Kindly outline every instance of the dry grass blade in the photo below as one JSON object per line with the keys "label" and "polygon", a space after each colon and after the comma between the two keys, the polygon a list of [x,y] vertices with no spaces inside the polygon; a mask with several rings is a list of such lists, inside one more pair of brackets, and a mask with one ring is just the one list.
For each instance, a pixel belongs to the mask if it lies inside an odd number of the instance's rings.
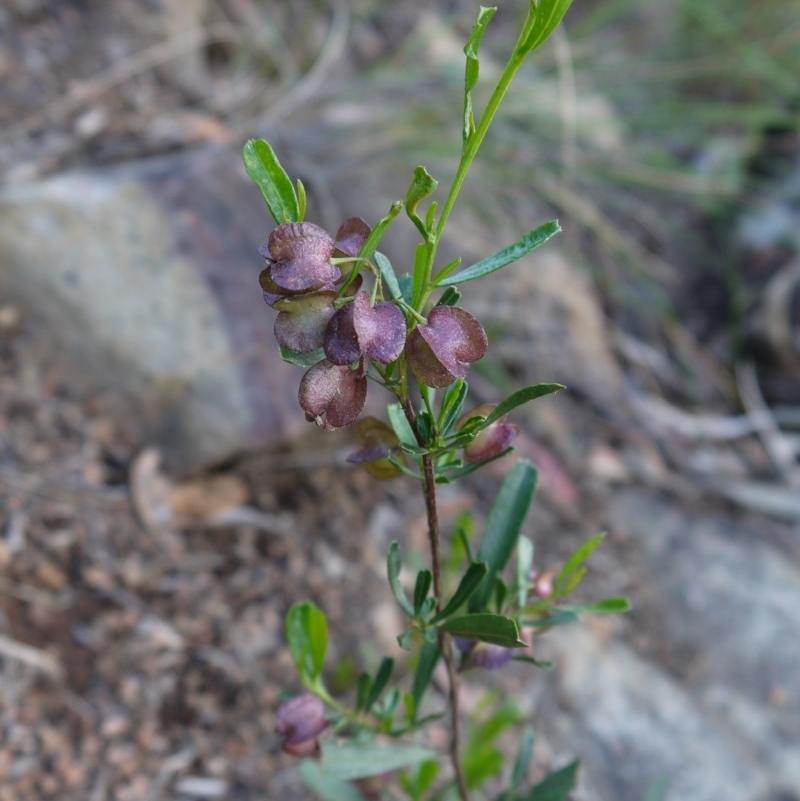
{"label": "dry grass blade", "polygon": [[42,650],[20,642],[0,634],[0,657],[19,663],[39,674],[58,682],[62,681],[64,677],[64,668],[60,661],[50,654]]}
{"label": "dry grass blade", "polygon": [[800,469],[796,464],[797,450],[789,439],[784,435],[774,418],[761,393],[754,363],[749,361],[739,363],[736,371],[737,385],[742,403],[753,424],[754,431],[758,433],[766,451],[777,472],[788,485],[795,488],[800,488]]}

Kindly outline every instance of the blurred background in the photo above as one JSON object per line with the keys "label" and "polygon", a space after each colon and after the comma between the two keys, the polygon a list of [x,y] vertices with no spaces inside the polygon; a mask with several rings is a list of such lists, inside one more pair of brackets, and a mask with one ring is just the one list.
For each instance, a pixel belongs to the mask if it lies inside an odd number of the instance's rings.
{"label": "blurred background", "polygon": [[[375,666],[402,627],[384,586],[383,559],[390,539],[425,552],[424,511],[411,483],[381,484],[343,466],[351,435],[322,433],[305,423],[295,401],[300,372],[279,362],[256,278],[271,220],[240,166],[245,139],[265,137],[309,191],[308,218],[332,230],[349,215],[377,221],[404,191],[418,163],[446,185],[459,156],[464,43],[478,8],[465,0],[427,4],[370,0],[7,0],[0,9],[0,799],[262,799],[306,796],[272,731],[278,692],[297,688],[282,642],[282,615],[292,602],[309,597],[326,610],[334,630],[329,680],[346,694],[363,666]],[[800,3],[732,0],[576,0],[561,29],[521,70],[456,207],[442,259],[480,260],[548,219],[559,218],[565,233],[485,285],[466,286],[464,304],[486,324],[491,348],[469,382],[477,405],[529,382],[560,381],[570,389],[516,415],[523,432],[518,450],[540,468],[540,491],[526,531],[535,541],[539,569],[557,565],[584,539],[602,529],[610,534],[592,561],[584,599],[626,594],[634,610],[622,620],[595,619],[541,638],[536,653],[559,664],[551,675],[522,666],[488,682],[511,690],[537,733],[532,779],[578,755],[583,763],[578,801],[789,801],[800,798],[800,101]],[[502,0],[482,46],[478,110],[513,44],[526,4]],[[472,508],[481,519],[507,466],[500,463],[486,479],[442,491],[444,521]],[[410,263],[415,231],[397,222],[382,246],[400,272]],[[465,697],[477,705],[488,681],[477,674],[466,680]]]}

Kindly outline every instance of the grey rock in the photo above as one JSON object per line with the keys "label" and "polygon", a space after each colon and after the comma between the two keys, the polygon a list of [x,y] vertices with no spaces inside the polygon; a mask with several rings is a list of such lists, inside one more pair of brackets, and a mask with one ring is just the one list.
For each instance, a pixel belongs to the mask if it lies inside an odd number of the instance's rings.
{"label": "grey rock", "polygon": [[270,232],[272,222],[258,192],[246,177],[235,150],[203,149],[185,154],[99,170],[63,174],[39,183],[9,187],[0,194],[0,297],[18,302],[26,318],[48,335],[63,364],[66,389],[82,400],[109,393],[124,398],[117,414],[138,441],[160,445],[170,469],[187,470],[227,457],[236,451],[279,442],[306,425],[295,401],[300,372],[280,362],[272,335],[272,314],[264,305],[257,278],[263,263],[256,250]]}
{"label": "grey rock", "polygon": [[619,493],[611,503],[609,528],[625,541],[625,559],[635,566],[640,588],[633,594],[635,645],[619,639],[604,620],[552,633],[550,642],[560,666],[554,678],[563,702],[573,712],[563,723],[568,743],[584,760],[586,782],[596,798],[639,801],[661,776],[669,781],[668,801],[747,801],[800,796],[800,685],[796,679],[800,656],[800,571],[796,552],[777,536],[778,525],[765,521],[756,526],[721,513],[690,513],[663,497],[632,490]]}

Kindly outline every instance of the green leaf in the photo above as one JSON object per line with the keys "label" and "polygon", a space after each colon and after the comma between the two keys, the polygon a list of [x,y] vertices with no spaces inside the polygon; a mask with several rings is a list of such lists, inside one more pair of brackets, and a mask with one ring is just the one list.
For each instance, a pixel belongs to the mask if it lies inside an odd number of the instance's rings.
{"label": "green leaf", "polygon": [[389,260],[385,255],[378,251],[375,251],[373,258],[388,292],[391,298],[397,300],[402,298],[402,294],[397,277]]}
{"label": "green leaf", "polygon": [[501,577],[497,576],[495,579],[494,598],[495,611],[499,614],[501,613],[508,593],[508,587]]}
{"label": "green leaf", "polygon": [[514,409],[533,400],[555,393],[565,389],[564,385],[553,383],[543,383],[525,387],[515,392],[495,407],[479,426],[477,430],[482,430]]}
{"label": "green leaf", "polygon": [[477,19],[469,38],[464,48],[464,52],[466,56],[465,73],[464,108],[462,139],[465,145],[476,129],[471,94],[472,89],[477,85],[479,74],[479,59],[478,54],[481,41],[487,26],[497,9],[493,8],[480,7]]}
{"label": "green leaf", "polygon": [[299,178],[296,181],[296,191],[299,209],[298,216],[299,221],[302,221],[305,217],[307,202],[307,197],[304,185]]}
{"label": "green leaf", "polygon": [[582,565],[600,544],[606,535],[604,531],[589,540],[578,548],[567,561],[563,567],[554,583],[553,598],[559,598],[564,596],[567,591],[575,586],[573,575],[580,570]]}
{"label": "green leaf", "polygon": [[[329,781],[351,781],[361,778],[390,772],[437,757],[436,753],[430,749],[419,746],[387,746],[358,741],[348,741],[341,743],[326,740],[322,745],[322,756],[318,768],[320,777]],[[308,764],[316,764],[309,760]]]}
{"label": "green leaf", "polygon": [[425,643],[421,649],[417,666],[414,676],[412,688],[412,694],[414,705],[414,715],[413,719],[416,720],[418,716],[422,700],[430,682],[437,663],[440,657],[440,653],[438,643]]}
{"label": "green leaf", "polygon": [[438,422],[439,429],[442,435],[446,435],[462,414],[464,404],[468,390],[468,386],[466,382],[461,379],[457,380],[446,389],[443,395]]}
{"label": "green leaf", "polygon": [[530,583],[530,576],[533,565],[534,554],[535,550],[533,542],[528,538],[521,534],[517,543],[516,568],[516,576],[515,587],[518,597],[518,603],[519,607],[523,607],[526,603],[528,590]]}
{"label": "green leaf", "polygon": [[525,714],[517,704],[511,702],[507,702],[498,705],[487,718],[474,727],[470,735],[468,748],[473,747],[480,747],[493,741],[506,730],[521,723],[525,719]]}
{"label": "green leaf", "polygon": [[486,561],[489,566],[489,572],[479,588],[470,598],[470,609],[475,612],[485,608],[493,592],[496,576],[504,569],[517,542],[521,528],[530,506],[536,487],[537,472],[531,463],[521,459],[506,476],[490,511],[476,561]]}
{"label": "green leaf", "polygon": [[372,230],[360,250],[359,255],[365,258],[370,258],[375,251],[384,233],[404,208],[402,200],[393,202],[387,215],[380,220]]}
{"label": "green leaf", "polygon": [[508,797],[517,789],[524,780],[527,774],[532,756],[535,737],[533,730],[527,727],[525,727],[522,733],[508,789]]}
{"label": "green leaf", "polygon": [[497,271],[521,258],[545,243],[562,230],[558,222],[554,220],[544,224],[529,232],[518,241],[471,266],[453,275],[448,274],[445,267],[436,277],[434,283],[438,286],[449,286],[477,279]]}
{"label": "green leaf", "polygon": [[455,287],[451,286],[447,287],[437,302],[435,306],[449,306],[451,307],[457,305],[461,297],[461,292]]}
{"label": "green leaf", "polygon": [[244,146],[242,155],[247,174],[259,188],[273,218],[278,225],[289,222],[298,222],[302,220],[298,198],[294,187],[288,175],[280,163],[272,147],[265,140],[249,140]]}
{"label": "green leaf", "polygon": [[553,772],[531,789],[529,793],[518,797],[518,801],[568,801],[568,795],[576,786],[579,761],[576,760],[559,770]]}
{"label": "green leaf", "polygon": [[429,278],[427,270],[428,244],[424,242],[417,245],[414,251],[413,272],[413,285],[411,301],[410,305],[416,309],[427,288],[426,284]]}
{"label": "green leaf", "polygon": [[569,576],[558,592],[554,591],[553,598],[560,598],[568,596],[578,586],[585,576],[587,572],[587,566],[579,566]]}
{"label": "green leaf", "polygon": [[514,447],[509,447],[504,451],[480,462],[473,462],[457,468],[447,471],[442,477],[437,476],[437,482],[442,483],[451,483],[464,477],[480,469],[491,462],[496,461],[503,458],[514,451]]}
{"label": "green leaf", "polygon": [[419,616],[422,606],[428,595],[432,581],[432,574],[430,570],[424,569],[418,572],[415,584],[413,603],[415,617]]}
{"label": "green leaf", "polygon": [[435,760],[427,760],[419,765],[414,773],[399,776],[400,784],[413,801],[421,801],[427,791],[436,779],[440,769],[439,762]]}
{"label": "green leaf", "polygon": [[488,613],[476,613],[451,618],[443,623],[440,628],[452,635],[470,639],[474,639],[508,648],[526,648],[528,644],[521,640],[518,627],[515,620],[506,616]]}
{"label": "green leaf", "polygon": [[505,763],[505,759],[498,749],[491,747],[487,747],[465,755],[463,767],[466,784],[469,790],[474,790],[502,771]]}
{"label": "green leaf", "polygon": [[463,760],[463,770],[466,784],[469,790],[474,790],[482,785],[492,777],[500,773],[506,761],[498,749],[491,747],[485,747],[478,750],[466,753]]}
{"label": "green leaf", "polygon": [[391,676],[393,670],[394,662],[393,658],[385,657],[382,661],[379,667],[374,681],[364,703],[363,708],[369,711],[378,699],[385,688]]}
{"label": "green leaf", "polygon": [[468,561],[471,563],[475,561],[472,552],[469,540],[473,533],[474,525],[474,520],[472,516],[469,512],[463,512],[456,520],[453,533],[453,541],[459,543]]}
{"label": "green leaf", "polygon": [[402,446],[411,452],[420,451],[416,437],[400,404],[394,403],[387,406],[387,414],[391,425],[394,432]]}
{"label": "green leaf", "polygon": [[546,671],[552,671],[555,667],[555,663],[549,661],[536,659],[536,658],[528,656],[517,656],[512,658],[513,661],[522,662],[534,665],[534,666]]}
{"label": "green leaf", "polygon": [[481,562],[470,564],[453,595],[445,606],[430,622],[434,624],[446,618],[458,610],[469,598],[481,582],[488,571],[488,567],[486,563]]}
{"label": "green leaf", "polygon": [[422,410],[417,416],[416,423],[418,431],[423,442],[428,444],[432,443],[435,438],[435,422],[431,414],[426,410]]}
{"label": "green leaf", "polygon": [[561,21],[569,8],[573,0],[531,0],[528,20],[525,27],[529,29],[529,33],[519,45],[516,52],[527,55],[546,41]]}
{"label": "green leaf", "polygon": [[324,352],[322,348],[316,350],[311,352],[299,352],[280,346],[280,356],[282,360],[290,364],[307,369],[325,358]]}
{"label": "green leaf", "polygon": [[407,214],[413,219],[418,219],[416,212],[417,205],[424,199],[430,196],[436,190],[438,183],[427,171],[422,165],[415,168],[412,181],[407,191],[405,202]]}
{"label": "green leaf", "polygon": [[630,611],[630,602],[625,598],[608,598],[598,602],[565,606],[559,607],[560,611],[570,612],[576,615],[585,614],[615,614],[624,613]]}
{"label": "green leaf", "polygon": [[[549,628],[562,625],[568,625],[576,622],[580,619],[573,611],[561,608],[553,608],[553,610],[544,615],[524,620],[522,625],[540,628]],[[521,614],[528,614],[523,610]]]}
{"label": "green leaf", "polygon": [[438,206],[437,201],[432,201],[430,205],[426,214],[425,226],[428,231],[432,231],[435,225],[436,213]]}
{"label": "green leaf", "polygon": [[356,712],[365,709],[366,700],[368,696],[372,683],[371,677],[368,673],[364,672],[359,677],[357,685],[356,704]]}
{"label": "green leaf", "polygon": [[352,783],[333,779],[322,775],[319,764],[311,759],[302,760],[298,768],[298,774],[303,783],[317,795],[323,801],[366,801],[364,797]]}
{"label": "green leaf", "polygon": [[291,606],[286,617],[286,636],[289,649],[299,675],[305,684],[312,685],[316,683],[322,673],[327,647],[327,621],[323,612],[310,602],[303,602]]}
{"label": "green leaf", "polygon": [[399,576],[402,568],[402,563],[400,547],[396,540],[391,542],[387,556],[387,574],[390,587],[395,598],[400,607],[410,616],[414,617],[414,609],[409,602],[401,585],[399,580]]}
{"label": "green leaf", "polygon": [[601,600],[597,602],[585,604],[579,607],[581,613],[612,614],[626,613],[632,608],[629,599],[622,597],[615,597]]}

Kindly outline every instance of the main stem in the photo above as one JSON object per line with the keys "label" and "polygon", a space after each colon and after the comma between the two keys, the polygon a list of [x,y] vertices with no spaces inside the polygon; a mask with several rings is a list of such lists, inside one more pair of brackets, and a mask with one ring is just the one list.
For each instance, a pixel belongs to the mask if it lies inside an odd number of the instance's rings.
{"label": "main stem", "polygon": [[[450,757],[461,801],[468,801],[468,791],[460,757],[459,698],[459,681],[452,650],[452,641],[446,633],[440,630],[438,638],[440,652],[447,668],[449,691],[449,702],[451,714],[451,726]],[[434,592],[437,602],[437,612],[442,609],[442,577],[440,547],[440,534],[437,509],[435,479],[432,458],[427,455],[422,458],[424,479],[423,485],[428,523],[428,530],[431,553]]]}
{"label": "main stem", "polygon": [[[460,728],[459,679],[452,650],[452,642],[448,635],[440,630],[438,638],[439,649],[445,664],[448,676],[449,694],[449,703],[451,714],[450,758],[454,773],[459,795],[461,801],[469,801],[469,796],[460,755]],[[433,587],[437,605],[437,612],[441,610],[443,604],[440,535],[434,467],[432,458],[427,454],[422,457],[423,475],[423,488],[428,524],[428,532],[431,555],[431,570],[433,577]],[[406,395],[400,395],[399,399],[407,419],[421,446],[425,445],[420,436],[416,424],[416,415],[412,405]]]}

